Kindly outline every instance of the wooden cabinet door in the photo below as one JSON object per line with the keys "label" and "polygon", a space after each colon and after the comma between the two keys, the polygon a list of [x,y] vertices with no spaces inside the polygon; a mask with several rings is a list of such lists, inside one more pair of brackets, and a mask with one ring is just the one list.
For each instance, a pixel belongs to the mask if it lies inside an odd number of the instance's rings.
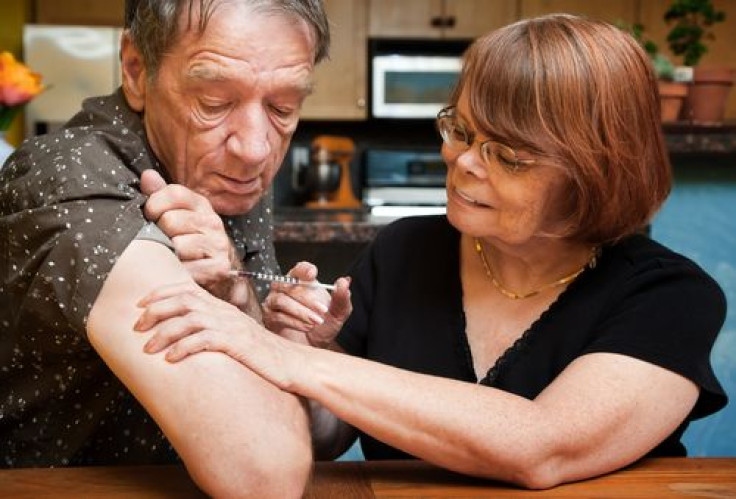
{"label": "wooden cabinet door", "polygon": [[366,80],[367,56],[367,0],[325,0],[325,6],[331,29],[330,59],[323,60],[317,67],[314,76],[314,92],[305,100],[301,114],[301,119],[328,120],[356,120],[365,119],[367,115],[366,104],[367,85]]}
{"label": "wooden cabinet door", "polygon": [[118,26],[122,26],[124,19],[124,0],[34,0],[33,5],[35,16],[35,22],[39,24],[84,25]]}
{"label": "wooden cabinet door", "polygon": [[443,13],[443,0],[370,0],[370,10],[369,31],[370,37],[407,38],[440,38],[443,30],[438,26],[433,26],[433,20],[439,19]]}
{"label": "wooden cabinet door", "polygon": [[517,13],[517,0],[370,0],[370,9],[369,32],[371,37],[472,39],[515,20]]}
{"label": "wooden cabinet door", "polygon": [[520,17],[533,17],[549,13],[560,12],[582,15],[615,23],[622,22],[631,24],[638,20],[638,5],[640,0],[597,1],[589,0],[520,0]]}
{"label": "wooden cabinet door", "polygon": [[486,33],[515,21],[517,17],[517,0],[444,0],[444,17],[453,18],[452,26],[443,29],[443,38],[474,39]]}

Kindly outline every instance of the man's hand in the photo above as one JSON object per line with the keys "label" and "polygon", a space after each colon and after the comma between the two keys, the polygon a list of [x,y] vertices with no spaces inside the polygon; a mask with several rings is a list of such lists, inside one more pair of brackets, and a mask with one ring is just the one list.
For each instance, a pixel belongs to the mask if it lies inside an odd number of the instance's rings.
{"label": "man's hand", "polygon": [[149,197],[144,208],[144,215],[152,221],[172,240],[177,256],[194,280],[201,286],[214,295],[230,302],[250,314],[258,316],[257,297],[246,279],[233,280],[227,273],[232,269],[241,267],[234,247],[226,232],[221,218],[213,209],[207,198],[182,185],[174,184],[167,184],[157,171],[148,169],[142,173],[141,180],[141,191]]}

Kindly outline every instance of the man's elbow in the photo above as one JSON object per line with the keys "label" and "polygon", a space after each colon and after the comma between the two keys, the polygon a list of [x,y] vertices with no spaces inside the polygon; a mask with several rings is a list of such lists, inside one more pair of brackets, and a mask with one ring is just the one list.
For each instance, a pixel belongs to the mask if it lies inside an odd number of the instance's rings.
{"label": "man's elbow", "polygon": [[190,468],[191,476],[204,493],[215,498],[298,498],[302,496],[311,471],[312,461],[312,454],[308,445],[297,445],[293,443],[289,449],[284,449],[274,458],[265,457],[275,455],[271,452],[261,455],[244,456],[216,465],[212,465],[196,470]]}

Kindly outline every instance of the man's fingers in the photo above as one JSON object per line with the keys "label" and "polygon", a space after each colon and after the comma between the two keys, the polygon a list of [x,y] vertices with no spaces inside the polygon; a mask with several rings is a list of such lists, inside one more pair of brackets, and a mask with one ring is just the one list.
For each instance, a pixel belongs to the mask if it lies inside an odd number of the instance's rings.
{"label": "man's fingers", "polygon": [[194,211],[187,209],[171,209],[161,214],[157,219],[156,223],[163,232],[171,238],[184,234],[195,234],[199,233],[204,234],[209,232],[225,234],[224,227],[221,219],[215,213],[205,213]]}
{"label": "man's fingers", "polygon": [[176,235],[172,236],[167,233],[171,239],[175,249],[178,258],[182,261],[189,261],[197,259],[221,259],[226,265],[230,265],[229,253],[230,247],[229,240],[217,234],[184,233],[181,235]]}
{"label": "man's fingers", "polygon": [[141,189],[142,193],[149,196],[155,192],[163,188],[167,185],[161,174],[152,169],[146,169],[141,176]]}
{"label": "man's fingers", "polygon": [[150,194],[144,206],[144,213],[148,220],[157,221],[162,214],[172,210],[181,209],[202,212],[213,212],[211,205],[205,197],[179,184],[170,184]]}
{"label": "man's fingers", "polygon": [[221,284],[225,282],[230,282],[232,278],[229,275],[230,265],[222,261],[217,261],[209,258],[186,260],[182,258],[181,263],[192,278],[212,293],[215,291],[210,288],[214,285]]}

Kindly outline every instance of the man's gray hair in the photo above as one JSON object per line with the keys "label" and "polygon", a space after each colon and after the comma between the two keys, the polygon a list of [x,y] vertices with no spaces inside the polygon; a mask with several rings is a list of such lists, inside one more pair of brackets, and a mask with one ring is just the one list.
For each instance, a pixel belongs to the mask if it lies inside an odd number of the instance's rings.
{"label": "man's gray hair", "polygon": [[[163,55],[175,41],[178,35],[179,19],[183,12],[187,12],[189,28],[204,32],[214,11],[226,0],[125,0],[125,27],[129,32],[133,42],[142,55],[149,79],[156,75]],[[281,14],[304,20],[312,31],[315,38],[315,65],[328,55],[330,40],[329,27],[322,0],[235,0],[247,3],[254,11],[271,14]],[[199,12],[196,26],[192,26],[195,12]]]}

